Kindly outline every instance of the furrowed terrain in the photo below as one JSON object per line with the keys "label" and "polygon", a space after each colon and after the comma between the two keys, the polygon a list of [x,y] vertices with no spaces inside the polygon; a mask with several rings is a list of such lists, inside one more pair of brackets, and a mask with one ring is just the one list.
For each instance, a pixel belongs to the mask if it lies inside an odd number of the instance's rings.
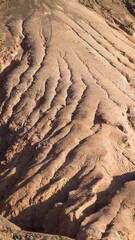
{"label": "furrowed terrain", "polygon": [[[0,214],[17,225],[22,229],[45,233],[70,237],[79,240],[98,240],[102,239],[117,240],[135,240],[135,128],[135,34],[134,1],[128,1],[86,1],[80,1],[83,5],[76,0],[12,0],[10,1],[0,1],[0,134]],[[68,239],[57,237],[56,239]],[[27,239],[25,234],[23,239]]]}

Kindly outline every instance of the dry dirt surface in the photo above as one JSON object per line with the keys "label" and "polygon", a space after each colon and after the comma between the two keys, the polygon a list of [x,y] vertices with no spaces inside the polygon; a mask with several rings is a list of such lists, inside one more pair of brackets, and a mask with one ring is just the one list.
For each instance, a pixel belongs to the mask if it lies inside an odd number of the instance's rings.
{"label": "dry dirt surface", "polygon": [[66,236],[79,240],[135,240],[135,234],[135,32],[134,1],[93,1],[83,2],[88,8],[75,0],[10,0],[0,2],[0,66],[1,70],[0,79],[0,208],[1,214],[23,229]]}

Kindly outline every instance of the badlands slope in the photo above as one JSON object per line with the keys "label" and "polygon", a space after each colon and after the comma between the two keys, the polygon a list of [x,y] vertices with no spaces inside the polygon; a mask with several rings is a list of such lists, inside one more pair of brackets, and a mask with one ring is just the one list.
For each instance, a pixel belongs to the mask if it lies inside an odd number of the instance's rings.
{"label": "badlands slope", "polygon": [[[101,1],[96,1],[97,5],[92,5],[93,9],[86,8],[76,0],[10,0],[0,2],[0,67],[1,71],[0,78],[0,202],[0,214],[8,219],[23,229],[66,236],[79,240],[101,239],[118,240],[135,240],[135,87],[135,22],[134,18],[120,1],[116,1],[114,14],[99,6]],[[93,0],[88,3],[94,4]]]}

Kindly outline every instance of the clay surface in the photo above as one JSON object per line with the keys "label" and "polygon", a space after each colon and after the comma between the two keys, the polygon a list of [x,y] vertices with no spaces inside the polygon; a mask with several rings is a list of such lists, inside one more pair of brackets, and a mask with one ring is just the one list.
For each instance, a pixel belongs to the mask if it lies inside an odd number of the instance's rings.
{"label": "clay surface", "polygon": [[47,0],[10,0],[0,2],[0,134],[0,214],[9,219],[23,229],[51,234],[67,236],[79,240],[118,240],[135,240],[135,234],[135,32],[134,1],[107,1]]}

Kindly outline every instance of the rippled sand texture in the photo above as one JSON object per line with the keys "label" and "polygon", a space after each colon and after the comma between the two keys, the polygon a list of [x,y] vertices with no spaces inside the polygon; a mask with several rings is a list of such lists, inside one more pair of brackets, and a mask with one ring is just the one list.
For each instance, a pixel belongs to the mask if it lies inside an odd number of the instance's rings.
{"label": "rippled sand texture", "polygon": [[[102,17],[73,0],[48,0],[44,1],[30,0],[10,0],[6,5],[2,5],[4,10],[1,16],[2,42],[6,41],[5,51],[7,51],[5,68],[0,76],[0,149],[1,153],[0,204],[0,213],[24,229],[68,236],[80,240],[101,239],[118,240],[135,239],[135,96],[135,36],[128,37],[120,31],[108,25]],[[1,56],[1,65],[4,60]],[[9,46],[7,39],[11,42]],[[10,48],[14,49],[12,54]],[[7,57],[10,52],[10,59]]]}

